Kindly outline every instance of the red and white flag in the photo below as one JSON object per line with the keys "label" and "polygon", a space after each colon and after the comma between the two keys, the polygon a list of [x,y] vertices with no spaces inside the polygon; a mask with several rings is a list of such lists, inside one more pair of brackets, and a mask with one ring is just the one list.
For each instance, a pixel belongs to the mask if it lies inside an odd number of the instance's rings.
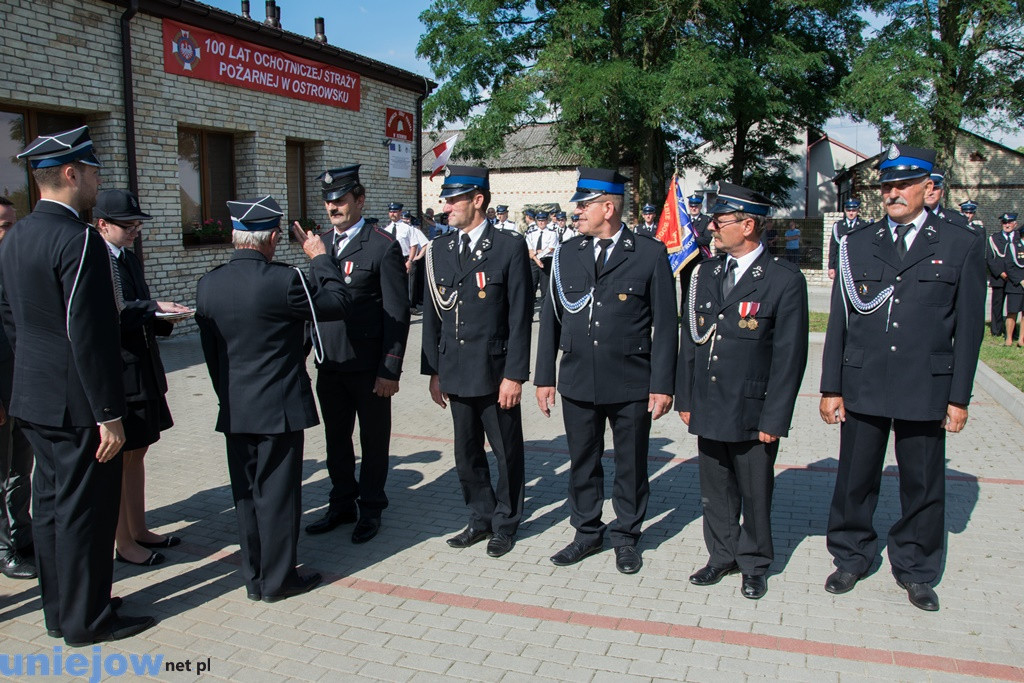
{"label": "red and white flag", "polygon": [[431,180],[445,168],[452,153],[458,135],[455,134],[434,147],[433,150],[436,156],[430,177]]}

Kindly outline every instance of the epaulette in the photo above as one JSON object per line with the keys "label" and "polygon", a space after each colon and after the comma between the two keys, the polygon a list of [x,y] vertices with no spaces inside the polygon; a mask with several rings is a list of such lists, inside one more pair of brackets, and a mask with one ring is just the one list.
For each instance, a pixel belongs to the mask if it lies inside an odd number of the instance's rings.
{"label": "epaulette", "polygon": [[375,225],[373,230],[378,234],[387,238],[391,242],[395,241],[396,238],[392,236],[392,235],[381,228]]}
{"label": "epaulette", "polygon": [[783,267],[793,272],[801,272],[799,267],[795,264],[787,259],[784,259],[778,256],[774,256],[772,259],[772,263],[781,267]]}

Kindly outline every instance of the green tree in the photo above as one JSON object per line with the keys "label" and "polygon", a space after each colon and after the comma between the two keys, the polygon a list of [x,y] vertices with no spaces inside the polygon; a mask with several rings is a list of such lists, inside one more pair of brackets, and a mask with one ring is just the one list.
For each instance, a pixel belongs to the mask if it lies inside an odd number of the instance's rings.
{"label": "green tree", "polygon": [[947,166],[953,158],[959,130],[966,124],[1003,127],[1024,124],[1024,111],[1021,101],[1024,90],[1024,5],[1016,0],[870,0],[867,5],[887,22],[869,41],[844,82],[843,106],[856,118],[877,125],[883,142],[905,142],[937,149],[939,164]]}
{"label": "green tree", "polygon": [[506,135],[524,125],[551,120],[559,149],[579,154],[588,165],[637,167],[640,201],[661,201],[674,157],[687,167],[703,164],[691,153],[697,142],[710,141],[716,150],[729,150],[730,162],[712,170],[716,177],[747,183],[778,198],[793,184],[786,175],[792,158],[788,150],[805,128],[823,125],[833,105],[832,94],[843,75],[861,26],[849,0],[773,0],[769,2],[730,0],[532,0],[437,0],[420,16],[427,28],[417,52],[431,61],[441,85],[425,104],[425,119],[436,125],[462,120],[467,132],[456,153],[464,157],[482,157],[502,151]]}

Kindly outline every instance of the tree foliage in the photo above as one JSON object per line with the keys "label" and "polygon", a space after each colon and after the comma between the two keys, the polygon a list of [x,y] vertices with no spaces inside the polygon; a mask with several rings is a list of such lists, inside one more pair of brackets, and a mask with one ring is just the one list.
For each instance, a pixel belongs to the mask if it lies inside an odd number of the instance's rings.
{"label": "tree foliage", "polygon": [[1015,0],[872,0],[868,5],[887,22],[869,41],[844,82],[843,106],[854,116],[878,126],[883,142],[904,142],[938,149],[939,163],[946,165],[952,160],[959,130],[966,124],[1003,127],[1024,122],[1024,4]]}
{"label": "tree foliage", "polygon": [[822,126],[834,105],[834,93],[849,64],[862,25],[853,10],[853,0],[531,0],[436,0],[420,17],[427,27],[417,51],[431,63],[442,85],[426,102],[425,117],[436,126],[459,121],[467,126],[457,154],[482,157],[501,152],[508,132],[541,121],[552,121],[559,149],[579,154],[588,165],[637,167],[640,201],[661,201],[674,159],[689,167],[705,164],[693,151],[702,141],[728,154],[728,161],[710,169],[713,177],[744,183],[781,199],[793,182],[786,174],[793,159],[789,149],[809,127]]}

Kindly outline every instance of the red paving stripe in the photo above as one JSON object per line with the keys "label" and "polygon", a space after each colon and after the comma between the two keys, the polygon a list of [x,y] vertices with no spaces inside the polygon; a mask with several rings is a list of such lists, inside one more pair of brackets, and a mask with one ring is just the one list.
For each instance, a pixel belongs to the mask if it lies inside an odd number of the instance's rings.
{"label": "red paving stripe", "polygon": [[854,646],[744,632],[607,616],[490,599],[481,599],[455,594],[406,587],[325,573],[325,578],[329,583],[361,591],[444,605],[547,621],[572,624],[594,628],[664,636],[681,639],[719,643],[812,656],[897,666],[920,670],[945,672],[984,678],[1024,682],[1024,668],[986,662],[920,654],[902,651]]}
{"label": "red paving stripe", "polygon": [[[1024,486],[1024,480],[986,477],[977,477],[961,474],[946,474],[946,481],[961,481],[1003,485]],[[831,473],[835,473],[839,470],[835,467],[826,467],[814,465],[793,465],[778,463],[774,466],[776,470],[786,470]],[[653,455],[649,455],[648,460],[656,462],[696,465],[698,461],[696,457],[684,458]],[[392,433],[393,437],[424,441],[438,442],[453,444],[453,439],[434,437],[426,437],[410,434]],[[531,445],[526,450],[530,452],[564,454],[568,455],[569,451],[565,449],[552,447]],[[899,472],[886,468],[882,476],[897,477]],[[612,451],[606,451],[605,457],[611,457]]]}

